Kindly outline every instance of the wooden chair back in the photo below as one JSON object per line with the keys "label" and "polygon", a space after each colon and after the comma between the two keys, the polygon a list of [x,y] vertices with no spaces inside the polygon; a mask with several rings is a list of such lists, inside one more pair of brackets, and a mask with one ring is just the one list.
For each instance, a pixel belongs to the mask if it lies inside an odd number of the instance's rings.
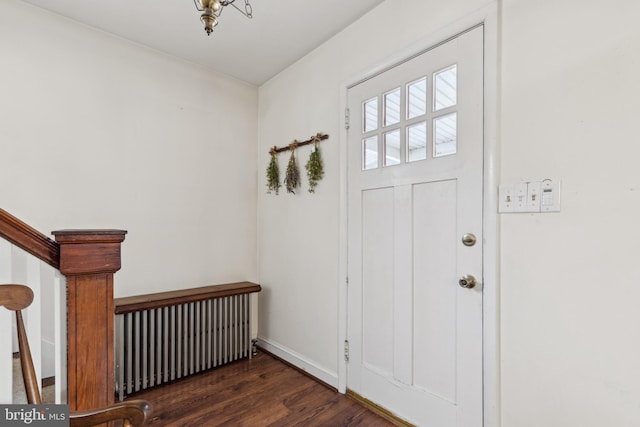
{"label": "wooden chair back", "polygon": [[3,306],[9,310],[15,311],[19,349],[20,358],[28,404],[41,404],[41,398],[34,367],[23,321],[21,310],[26,309],[33,301],[34,295],[31,289],[23,285],[10,284],[6,285],[0,285],[0,306]]}

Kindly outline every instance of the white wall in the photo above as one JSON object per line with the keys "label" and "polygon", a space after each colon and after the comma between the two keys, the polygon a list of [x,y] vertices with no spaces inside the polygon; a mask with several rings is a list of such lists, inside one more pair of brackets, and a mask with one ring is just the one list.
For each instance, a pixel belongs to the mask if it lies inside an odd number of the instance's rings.
{"label": "white wall", "polygon": [[[257,279],[255,246],[259,249],[260,313],[260,335],[264,340],[315,369],[324,379],[335,380],[338,364],[339,181],[340,87],[442,27],[488,3],[484,0],[390,0],[260,88],[259,101],[255,88],[37,10],[14,0],[0,0],[0,145],[0,206],[44,232],[65,228],[122,228],[130,230],[123,247],[123,268],[116,276],[116,294],[122,296],[232,280]],[[553,178],[564,182],[561,214],[501,216],[501,414],[504,427],[640,426],[640,333],[639,287],[635,284],[640,205],[640,176],[636,167],[640,146],[636,141],[640,93],[640,30],[635,21],[640,14],[640,3],[633,0],[594,1],[502,0],[501,117],[501,161],[499,171],[504,183]],[[264,174],[268,161],[267,148],[310,136],[322,130],[332,137],[321,145],[327,172],[315,193],[267,195]],[[299,150],[301,167],[308,157],[308,149]]]}
{"label": "white wall", "polygon": [[532,2],[504,0],[502,88],[502,181],[510,183],[530,179],[554,178],[563,180],[562,213],[546,215],[504,215],[502,219],[502,267],[503,418],[505,426],[536,426],[627,427],[640,425],[640,309],[640,289],[633,279],[640,254],[636,243],[640,237],[637,221],[640,216],[639,128],[640,104],[640,26],[636,23],[640,12],[640,2],[632,0],[586,1],[573,0]]}
{"label": "white wall", "polygon": [[116,274],[116,297],[241,280],[256,280],[256,178],[257,88],[32,7],[16,0],[1,0],[0,5],[0,145],[1,207],[45,233],[64,228],[117,228],[129,230],[122,248],[122,270]]}
{"label": "white wall", "polygon": [[[501,159],[498,170],[504,183],[553,178],[563,182],[562,213],[501,215],[501,310],[500,412],[503,427],[640,426],[640,332],[639,288],[635,282],[639,235],[640,193],[638,118],[640,111],[640,31],[636,21],[640,13],[640,1],[620,0],[587,2],[575,0],[529,2],[522,0],[501,1],[501,86],[499,124]],[[446,1],[390,0],[260,88],[260,134],[258,158],[259,274],[262,285],[260,335],[267,342],[334,379],[338,365],[337,315],[339,270],[339,182],[340,86],[437,30],[487,3],[473,0]],[[328,132],[332,138],[322,146],[327,172],[315,195],[266,195],[264,174],[268,161],[268,148],[319,132]],[[281,169],[286,165],[286,156],[280,158]],[[299,156],[306,161],[307,150]]]}

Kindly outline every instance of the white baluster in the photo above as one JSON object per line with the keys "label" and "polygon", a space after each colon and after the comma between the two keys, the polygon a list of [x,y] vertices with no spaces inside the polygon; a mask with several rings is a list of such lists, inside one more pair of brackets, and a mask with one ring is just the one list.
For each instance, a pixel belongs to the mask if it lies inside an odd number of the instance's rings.
{"label": "white baluster", "polygon": [[26,282],[20,282],[25,284],[31,288],[34,294],[34,299],[31,305],[26,309],[25,324],[29,345],[34,366],[39,390],[42,395],[42,319],[42,290],[40,260],[32,256],[24,255],[23,261],[25,265],[26,275]]}
{"label": "white baluster", "polygon": [[[7,283],[27,285],[27,271],[26,262],[27,255],[23,250],[13,245],[10,245],[10,277]],[[15,324],[15,318],[12,323],[12,352],[19,352],[18,343],[16,322]],[[25,328],[28,324],[29,309],[23,311],[23,317],[25,324]]]}
{"label": "white baluster", "polygon": [[[12,342],[12,333],[14,320],[11,312],[3,307],[0,311],[0,350],[0,404],[8,404],[13,402],[13,381],[12,346],[6,344]],[[0,284],[8,284],[12,282],[11,271],[11,244],[0,238]]]}
{"label": "white baluster", "polygon": [[54,290],[54,295],[53,299],[54,305],[54,329],[55,357],[54,361],[55,369],[55,403],[60,404],[67,402],[67,329],[66,314],[67,310],[66,293],[66,277],[57,270],[54,270],[54,273],[52,286]]}

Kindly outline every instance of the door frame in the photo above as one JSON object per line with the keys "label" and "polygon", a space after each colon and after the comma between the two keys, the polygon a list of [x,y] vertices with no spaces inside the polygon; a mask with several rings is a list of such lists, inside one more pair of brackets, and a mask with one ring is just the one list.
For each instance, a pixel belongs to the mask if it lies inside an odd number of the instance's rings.
{"label": "door frame", "polygon": [[[497,190],[499,179],[498,100],[499,30],[498,6],[495,1],[481,9],[456,21],[418,41],[413,45],[377,65],[358,74],[341,85],[341,113],[347,110],[348,89],[420,54],[478,25],[484,25],[484,79],[483,182],[483,378],[483,425],[487,427],[500,426],[500,392],[499,381],[500,369],[499,292],[499,224],[497,210]],[[345,394],[347,387],[347,364],[343,355],[344,344],[347,338],[348,320],[347,264],[348,256],[347,226],[348,222],[348,153],[347,116],[342,117],[340,135],[340,233],[338,295],[338,390]]]}

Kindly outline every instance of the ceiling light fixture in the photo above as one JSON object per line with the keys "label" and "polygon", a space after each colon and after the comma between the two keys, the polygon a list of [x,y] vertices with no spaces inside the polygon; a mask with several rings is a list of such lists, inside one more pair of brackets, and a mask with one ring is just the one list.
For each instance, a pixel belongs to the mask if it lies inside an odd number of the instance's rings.
{"label": "ceiling light fixture", "polygon": [[230,5],[250,19],[252,18],[252,9],[249,0],[244,0],[245,4],[244,11],[234,4],[235,0],[194,0],[194,3],[198,11],[202,11],[201,20],[208,35],[210,35],[213,31],[214,27],[218,25],[218,19],[221,15],[223,8]]}

